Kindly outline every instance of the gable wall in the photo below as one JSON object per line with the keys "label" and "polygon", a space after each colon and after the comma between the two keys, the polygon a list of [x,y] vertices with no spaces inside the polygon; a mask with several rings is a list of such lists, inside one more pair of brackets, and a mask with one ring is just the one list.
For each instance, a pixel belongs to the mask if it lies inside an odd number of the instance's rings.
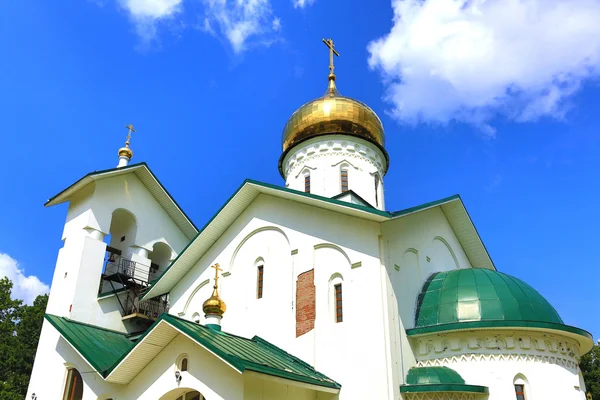
{"label": "gable wall", "polygon": [[471,268],[471,265],[444,214],[440,206],[429,209],[382,223],[384,254],[386,269],[385,284],[388,301],[388,316],[395,389],[403,382],[407,372],[416,362],[413,352],[405,333],[406,329],[413,328],[417,298],[426,279],[434,272],[451,270],[457,268]]}
{"label": "gable wall", "polygon": [[[388,398],[386,375],[385,339],[383,327],[383,299],[381,295],[381,271],[379,259],[379,223],[368,221],[262,194],[241,215],[183,279],[170,292],[172,306],[171,313],[193,321],[196,313],[200,314],[198,319],[203,323],[202,304],[211,294],[214,272],[209,266],[218,262],[226,274],[220,281],[220,294],[228,306],[222,322],[224,331],[247,337],[258,335],[309,363],[319,371],[341,383],[343,388],[339,398]],[[316,316],[314,329],[296,339],[296,282],[299,275],[314,268]],[[341,277],[343,283],[344,321],[336,324],[331,278]],[[256,299],[257,259],[264,259],[264,290],[262,299]]]}

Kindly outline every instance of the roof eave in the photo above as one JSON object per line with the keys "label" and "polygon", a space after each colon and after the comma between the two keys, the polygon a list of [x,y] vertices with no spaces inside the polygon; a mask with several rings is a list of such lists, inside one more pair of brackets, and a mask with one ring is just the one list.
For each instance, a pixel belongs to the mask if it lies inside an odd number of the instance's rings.
{"label": "roof eave", "polygon": [[[177,213],[183,216],[184,224],[177,223],[186,236],[190,239],[197,234],[198,229],[192,221],[150,169],[145,162],[141,162],[127,166],[114,168],[92,172],[87,174],[68,187],[52,197],[43,206],[48,207],[60,204],[70,200],[73,195],[80,190],[86,187],[90,184],[109,175],[115,176],[133,172],[137,174],[138,170],[143,171],[151,178],[154,186],[161,190],[163,198],[167,200],[173,205]],[[162,204],[160,199],[157,200],[169,215],[169,211]],[[174,220],[176,222],[177,217],[171,216]]]}

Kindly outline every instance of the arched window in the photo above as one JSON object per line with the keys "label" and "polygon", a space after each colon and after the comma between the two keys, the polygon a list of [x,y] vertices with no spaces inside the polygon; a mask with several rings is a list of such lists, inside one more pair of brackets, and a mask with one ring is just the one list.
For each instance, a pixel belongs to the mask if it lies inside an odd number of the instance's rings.
{"label": "arched window", "polygon": [[262,298],[263,294],[263,287],[264,269],[264,265],[258,265],[257,268],[257,297],[258,299]]}
{"label": "arched window", "polygon": [[187,371],[188,369],[188,358],[183,358],[181,362],[181,371]]}
{"label": "arched window", "polygon": [[530,397],[527,394],[528,390],[527,386],[527,382],[526,378],[522,375],[518,374],[513,381],[514,383],[515,396],[516,400],[526,400]]}
{"label": "arched window", "polygon": [[76,369],[72,368],[68,370],[65,391],[63,396],[63,400],[82,400],[83,396],[83,382],[80,373]]}
{"label": "arched window", "polygon": [[310,173],[308,170],[304,175],[304,190],[306,193],[310,193],[311,189],[310,174]]}
{"label": "arched window", "polygon": [[178,371],[183,372],[188,370],[189,365],[188,358],[188,354],[184,353],[178,356],[175,363],[175,371]]}
{"label": "arched window", "polygon": [[343,321],[343,316],[342,295],[342,283],[339,283],[334,285],[335,301],[335,308],[336,322],[338,323]]}
{"label": "arched window", "polygon": [[346,193],[349,189],[348,180],[348,170],[347,166],[342,166],[341,170],[340,171],[341,187],[341,191]]}
{"label": "arched window", "polygon": [[330,277],[329,282],[329,302],[330,304],[329,309],[330,311],[329,318],[336,323],[343,322],[343,298],[342,289],[344,280],[342,275],[336,272]]}

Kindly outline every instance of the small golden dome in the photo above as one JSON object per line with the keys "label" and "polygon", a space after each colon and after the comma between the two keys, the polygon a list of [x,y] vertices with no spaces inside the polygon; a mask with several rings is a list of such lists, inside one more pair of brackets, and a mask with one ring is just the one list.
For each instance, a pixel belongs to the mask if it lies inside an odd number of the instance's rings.
{"label": "small golden dome", "polygon": [[280,159],[280,173],[282,166],[283,159],[290,149],[297,144],[311,138],[329,134],[343,134],[364,139],[378,146],[387,158],[387,153],[384,148],[385,140],[383,125],[375,112],[365,104],[352,98],[342,96],[337,90],[335,83],[335,75],[330,74],[328,89],[324,96],[307,103],[294,112],[287,122],[283,130],[282,137],[283,154]]}
{"label": "small golden dome", "polygon": [[213,292],[210,298],[206,300],[203,304],[203,310],[206,316],[209,314],[223,316],[226,310],[226,305],[224,301],[220,298],[218,292],[217,287],[215,284]]}
{"label": "small golden dome", "polygon": [[130,160],[133,156],[133,153],[131,149],[127,146],[119,149],[118,154],[120,156],[124,156],[129,158]]}

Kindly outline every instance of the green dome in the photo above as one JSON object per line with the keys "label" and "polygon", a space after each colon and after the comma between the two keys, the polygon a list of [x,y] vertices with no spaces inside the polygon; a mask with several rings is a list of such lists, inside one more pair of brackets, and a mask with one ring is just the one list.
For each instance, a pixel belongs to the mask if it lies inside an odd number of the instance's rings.
{"label": "green dome", "polygon": [[410,369],[407,375],[405,384],[401,385],[400,389],[401,393],[448,393],[452,392],[484,394],[488,394],[488,388],[484,386],[470,385],[466,384],[464,379],[453,369],[443,366],[435,366],[433,367],[414,367]]}
{"label": "green dome", "polygon": [[437,366],[435,367],[419,367],[411,368],[407,374],[406,383],[411,385],[418,384],[465,384],[464,380],[457,372],[450,368],[446,367]]}
{"label": "green dome", "polygon": [[431,276],[424,285],[418,299],[415,324],[416,328],[436,326],[461,322],[484,321],[534,321],[562,325],[563,321],[556,311],[544,297],[525,282],[511,276],[493,270],[469,268],[436,273]]}

